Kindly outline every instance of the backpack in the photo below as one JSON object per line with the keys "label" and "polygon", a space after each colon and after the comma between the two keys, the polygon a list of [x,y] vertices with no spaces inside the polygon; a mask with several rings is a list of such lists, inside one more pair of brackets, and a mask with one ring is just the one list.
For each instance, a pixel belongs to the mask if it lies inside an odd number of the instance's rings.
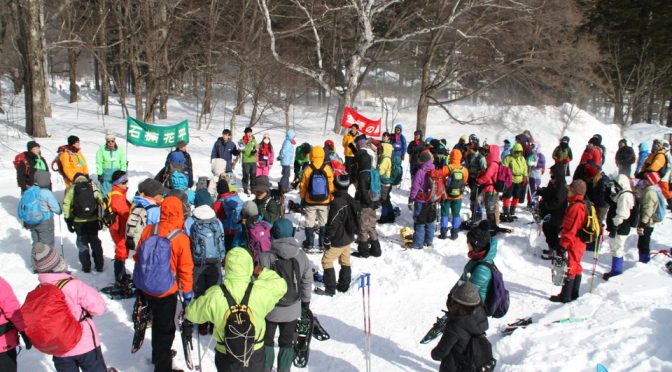
{"label": "backpack", "polygon": [[354,236],[359,233],[360,225],[360,217],[361,209],[358,202],[352,198],[348,194],[347,198],[349,199],[348,214],[345,220],[350,222],[344,224],[344,230],[348,236]]}
{"label": "backpack", "polygon": [[300,300],[300,286],[302,277],[298,261],[293,257],[289,259],[284,259],[279,257],[272,263],[270,268],[274,271],[287,282],[287,291],[283,297],[278,301],[277,306],[284,307],[291,306]]}
{"label": "backpack", "polygon": [[267,223],[262,221],[260,222],[256,222],[248,231],[248,248],[253,256],[254,262],[258,262],[260,254],[263,252],[269,252],[271,249],[271,226]]}
{"label": "backpack", "polygon": [[171,189],[178,190],[184,190],[188,189],[188,185],[189,181],[187,176],[183,173],[178,171],[174,171],[170,173],[168,182]]}
{"label": "backpack", "polygon": [[627,221],[626,221],[631,228],[638,228],[641,212],[641,204],[639,199],[634,192],[630,190],[627,190],[623,193],[628,192],[632,194],[634,199],[634,204],[630,211],[630,214]]}
{"label": "backpack", "polygon": [[132,206],[131,211],[127,220],[125,232],[127,248],[134,250],[147,223],[147,210],[158,207],[156,204],[151,204],[146,207],[139,205]]}
{"label": "backpack", "polygon": [[656,188],[656,194],[658,199],[658,203],[655,211],[651,217],[654,220],[652,221],[657,223],[661,222],[665,219],[666,213],[667,202],[659,188]]}
{"label": "backpack", "polygon": [[494,187],[497,192],[502,192],[512,186],[513,179],[513,175],[511,169],[499,163],[497,174],[495,180]]}
{"label": "backpack", "polygon": [[369,197],[372,202],[377,202],[380,200],[381,192],[381,180],[380,173],[375,169],[369,169],[367,170],[363,170],[359,172],[362,173],[366,172],[370,173],[370,174],[369,191],[368,189]]}
{"label": "backpack", "polygon": [[117,215],[113,212],[112,207],[112,195],[123,195],[118,191],[111,191],[106,198],[103,199],[103,203],[100,212],[99,218],[105,227],[109,228],[113,224],[115,220]]}
{"label": "backpack", "polygon": [[330,168],[331,167],[334,174],[334,177],[347,173],[347,169],[343,163],[335,159],[333,159],[329,161]]}
{"label": "backpack", "polygon": [[34,186],[26,190],[20,200],[18,207],[18,216],[23,223],[30,225],[37,225],[43,222],[45,217],[40,198],[40,187]]}
{"label": "backpack", "polygon": [[313,169],[308,187],[308,193],[311,200],[314,201],[319,202],[328,200],[329,196],[328,184],[328,180],[327,175],[324,169],[327,163],[325,161],[319,169],[315,168],[313,164],[308,165]]}
{"label": "backpack", "polygon": [[202,220],[194,218],[195,221],[190,228],[190,238],[192,255],[194,264],[199,265],[210,263],[218,263],[222,261],[226,253],[224,235],[219,220],[216,218]]}
{"label": "backpack", "polygon": [[172,231],[165,237],[159,236],[159,223],[152,225],[152,235],[143,241],[133,273],[133,282],[137,288],[151,295],[160,295],[171,289],[175,281],[175,275],[171,270],[171,241],[183,231],[177,229]]}
{"label": "backpack", "polygon": [[30,165],[26,157],[27,155],[27,151],[23,152],[16,155],[13,161],[13,165],[18,172],[19,164],[23,163],[25,167],[25,174],[29,176],[30,170]]}
{"label": "backpack", "polygon": [[429,203],[436,203],[446,198],[445,187],[445,181],[443,175],[443,171],[440,169],[435,169],[430,172],[426,173],[426,177],[428,181],[429,189],[422,200]]}
{"label": "backpack", "polygon": [[73,208],[73,214],[75,218],[85,219],[89,219],[94,217],[98,218],[98,202],[94,193],[94,185],[90,182],[78,182],[74,185]]}
{"label": "backpack", "polygon": [[285,212],[284,203],[284,195],[285,194],[280,191],[280,189],[275,188],[277,189],[271,189],[270,192],[270,197],[266,202],[264,206],[266,209],[271,199],[275,200],[279,208],[279,213],[280,217],[284,217]]}
{"label": "backpack", "polygon": [[478,265],[483,265],[489,268],[492,274],[492,279],[488,288],[486,300],[484,304],[484,308],[487,315],[496,318],[502,318],[508,311],[510,301],[509,298],[509,292],[505,286],[502,274],[495,265],[488,262],[479,262],[472,268],[472,272]]}
{"label": "backpack", "polygon": [[391,185],[395,186],[400,184],[402,180],[403,174],[403,170],[401,162],[401,157],[397,156],[393,156],[395,157],[392,157],[392,167],[390,179],[391,179]]}
{"label": "backpack", "polygon": [[253,315],[248,305],[249,298],[254,284],[250,282],[240,303],[236,302],[227,288],[222,284],[220,287],[227,301],[229,307],[225,314],[225,322],[222,340],[216,342],[226,348],[226,353],[242,363],[244,367],[248,367],[250,358],[254,352],[255,345],[263,340],[263,334],[259,340],[255,339],[256,330],[253,321]]}
{"label": "backpack", "polygon": [[25,325],[24,331],[35,347],[42,352],[51,355],[61,355],[73,349],[82,338],[82,328],[79,323],[84,319],[78,321],[73,315],[66,301],[62,289],[72,278],[60,280],[55,284],[42,284],[28,294],[24,303],[21,308],[21,312]]}
{"label": "backpack", "polygon": [[450,171],[450,175],[446,183],[446,195],[453,198],[461,196],[463,192],[465,186],[464,175],[464,170],[463,166],[458,169],[453,169],[451,165],[447,166]]}
{"label": "backpack", "polygon": [[587,243],[593,243],[597,241],[600,235],[601,227],[594,205],[590,201],[584,200],[584,204],[586,212],[586,216],[582,228],[577,232],[577,236],[582,242]]}
{"label": "backpack", "polygon": [[470,372],[493,371],[496,365],[496,359],[493,358],[492,350],[492,346],[484,333],[480,335],[471,337],[463,353],[460,358],[456,358],[456,365],[458,371]]}

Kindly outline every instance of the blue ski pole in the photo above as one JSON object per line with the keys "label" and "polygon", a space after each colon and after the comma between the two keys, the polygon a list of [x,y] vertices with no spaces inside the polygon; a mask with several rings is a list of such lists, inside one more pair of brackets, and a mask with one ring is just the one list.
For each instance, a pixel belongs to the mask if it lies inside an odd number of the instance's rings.
{"label": "blue ski pole", "polygon": [[[362,273],[359,278],[359,286],[362,290],[363,308],[364,334],[364,348],[366,367],[367,372],[370,372],[371,368],[370,357],[370,335],[371,331],[370,314],[370,273]],[[367,290],[365,292],[365,286]]]}

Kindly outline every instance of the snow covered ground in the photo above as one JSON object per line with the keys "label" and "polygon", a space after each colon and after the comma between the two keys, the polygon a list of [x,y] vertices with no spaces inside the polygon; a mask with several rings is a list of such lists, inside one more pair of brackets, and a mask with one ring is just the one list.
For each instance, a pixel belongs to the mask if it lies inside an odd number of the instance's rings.
{"label": "snow covered ground", "polygon": [[[536,226],[527,212],[521,212],[512,234],[499,238],[499,254],[495,261],[503,273],[512,298],[509,312],[503,319],[491,319],[488,333],[501,371],[527,371],[540,370],[591,371],[600,362],[612,371],[672,371],[672,348],[667,337],[672,333],[672,277],[665,270],[666,255],[656,255],[648,265],[637,264],[636,237],[634,233],[627,241],[625,274],[606,283],[596,276],[592,294],[588,293],[593,254],[587,253],[583,260],[584,272],[580,299],[568,305],[550,303],[546,298],[560,289],[551,285],[549,264],[538,257],[544,239],[537,237]],[[397,224],[378,227],[384,254],[379,259],[353,259],[353,276],[363,272],[371,273],[372,371],[437,371],[439,363],[431,360],[430,352],[436,342],[423,346],[419,342],[444,307],[447,294],[459,276],[468,258],[464,233],[455,241],[435,239],[434,248],[422,251],[406,251],[400,248],[399,228],[412,225],[411,215],[405,207],[410,183],[407,175],[401,187],[393,191],[393,202],[403,210]],[[498,143],[528,128],[541,143],[548,159],[560,136],[569,135],[575,158],[572,169],[576,166],[585,142],[595,133],[601,133],[607,148],[607,173],[616,169],[612,159],[621,130],[615,125],[605,124],[583,111],[570,112],[570,107],[491,107],[453,106],[453,114],[462,119],[481,118],[479,125],[462,125],[451,122],[441,111],[431,111],[427,136],[447,138],[450,146],[463,134],[475,133],[490,143]],[[22,97],[14,98],[3,93],[5,109],[12,98],[17,105],[1,120],[5,125],[0,131],[0,166],[5,176],[0,179],[0,273],[13,287],[21,302],[38,281],[30,269],[30,235],[15,218],[19,197],[11,161],[16,153],[24,150],[28,138],[23,132]],[[350,292],[330,298],[314,296],[310,306],[333,338],[325,342],[313,341],[308,371],[365,371],[362,296],[354,285]],[[50,138],[38,139],[45,157],[50,162],[57,147],[64,144],[68,135],[79,135],[91,171],[94,167],[95,152],[104,141],[105,130],[111,130],[119,136],[118,142],[124,144],[125,121],[117,104],[111,106],[111,116],[102,118],[93,93],[83,92],[80,104],[68,104],[65,91],[52,91],[54,116],[47,121]],[[151,371],[149,331],[143,348],[136,354],[130,355],[132,328],[130,317],[133,300],[114,301],[107,299],[107,312],[95,320],[100,330],[106,363],[123,371]],[[196,175],[210,175],[209,156],[212,145],[223,129],[221,109],[215,116],[221,118],[207,131],[199,131],[192,124],[190,148]],[[332,133],[322,136],[324,108],[302,107],[296,110],[297,141],[319,144],[330,138],[340,147],[340,137]],[[140,181],[158,171],[163,164],[167,150],[131,147],[128,153],[132,194]],[[112,282],[112,263],[107,263],[104,273],[80,273],[74,236],[63,225],[62,233],[65,258],[75,275],[97,289]],[[19,354],[20,370],[53,370],[51,358],[33,349]],[[170,100],[168,124],[194,118],[195,106],[189,102]],[[279,148],[285,132],[281,114],[254,129],[270,133],[274,145]],[[668,218],[653,234],[652,250],[667,249],[672,241],[668,232],[672,223]],[[535,323],[504,338],[498,333],[503,324],[531,315]],[[209,344],[203,363],[203,371],[214,371],[214,352],[210,337],[200,337],[202,351]],[[597,268],[598,275],[609,270],[611,257],[605,241]],[[410,140],[415,111],[399,113],[396,120],[406,123],[405,134]],[[108,232],[101,232],[106,259],[113,259],[113,247]],[[62,199],[63,182],[52,173],[57,198]],[[277,166],[271,170],[272,181],[280,180],[280,170]],[[177,367],[186,368],[180,351],[174,361]],[[178,334],[173,348],[182,350]],[[320,255],[310,259],[319,265]],[[553,323],[568,318],[574,322]],[[296,221],[299,216],[287,214]]]}

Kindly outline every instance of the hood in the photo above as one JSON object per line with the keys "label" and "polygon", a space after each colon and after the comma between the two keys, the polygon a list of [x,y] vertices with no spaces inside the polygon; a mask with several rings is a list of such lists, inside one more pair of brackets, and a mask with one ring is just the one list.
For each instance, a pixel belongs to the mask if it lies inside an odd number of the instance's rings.
{"label": "hood", "polygon": [[226,168],[226,161],[220,158],[216,158],[211,160],[211,169],[213,176],[218,176],[225,172]]}
{"label": "hood", "polygon": [[182,201],[178,198],[174,196],[167,196],[164,200],[160,208],[160,223],[170,226],[174,228],[182,228],[184,224],[184,214]]}
{"label": "hood", "polygon": [[523,147],[520,143],[516,143],[513,147],[512,149],[512,153],[518,152],[522,153],[524,151]]}
{"label": "hood", "polygon": [[451,165],[455,166],[459,166],[461,164],[462,158],[462,153],[458,148],[454,148],[450,153],[450,161]]}
{"label": "hood", "polygon": [[271,252],[280,257],[284,259],[290,259],[297,256],[300,248],[298,241],[293,237],[284,238],[276,239],[272,241],[272,247]]}
{"label": "hood", "polygon": [[558,163],[559,164],[555,164],[550,168],[550,172],[553,176],[557,185],[564,185],[566,184],[565,173],[566,172],[564,164]]}
{"label": "hood", "polygon": [[132,202],[134,205],[138,205],[144,207],[142,208],[146,208],[149,205],[155,203],[151,203],[149,200],[142,196],[138,195],[137,195],[133,197]]}
{"label": "hood", "polygon": [[80,175],[74,179],[75,183],[85,182],[89,182],[88,178],[84,175]]}
{"label": "hood", "polygon": [[385,157],[391,157],[393,152],[393,146],[389,143],[383,143],[381,144],[382,148],[382,156]]}
{"label": "hood", "polygon": [[426,162],[421,165],[421,169],[426,172],[436,169],[435,165],[431,159],[430,161]]}
{"label": "hood", "polygon": [[192,215],[196,218],[200,220],[208,220],[216,217],[215,211],[208,205],[203,205],[198,207],[193,210]]}
{"label": "hood", "polygon": [[482,334],[486,332],[489,326],[487,317],[483,306],[478,306],[472,314],[467,315],[451,316],[449,322],[455,324],[456,328],[462,329],[471,335],[477,335]]}
{"label": "hood", "polygon": [[623,191],[624,190],[631,190],[630,181],[628,177],[626,175],[622,174],[618,174],[616,181]]}
{"label": "hood", "polygon": [[488,145],[489,151],[489,152],[486,158],[487,163],[489,164],[493,162],[499,162],[500,160],[500,150],[499,146],[492,144],[494,145]]}
{"label": "hood", "polygon": [[286,134],[286,138],[290,140],[293,140],[295,138],[296,134],[294,130],[289,130]]}
{"label": "hood", "polygon": [[648,143],[640,143],[639,145],[639,149],[640,153],[646,152],[650,152],[650,144]]}
{"label": "hood", "polygon": [[396,125],[395,123],[394,129],[397,130],[395,129],[400,128],[402,133],[403,131],[403,124],[401,123],[397,123]]}
{"label": "hood", "polygon": [[252,257],[246,249],[241,247],[235,247],[226,254],[225,265],[226,280],[231,281],[249,281],[253,273],[254,266]]}
{"label": "hood", "polygon": [[41,188],[48,188],[51,186],[51,182],[50,173],[47,171],[43,171],[39,170],[35,172],[34,177],[34,184],[40,187]]}
{"label": "hood", "polygon": [[310,152],[310,160],[316,168],[318,168],[323,164],[325,156],[324,149],[320,146],[313,146]]}

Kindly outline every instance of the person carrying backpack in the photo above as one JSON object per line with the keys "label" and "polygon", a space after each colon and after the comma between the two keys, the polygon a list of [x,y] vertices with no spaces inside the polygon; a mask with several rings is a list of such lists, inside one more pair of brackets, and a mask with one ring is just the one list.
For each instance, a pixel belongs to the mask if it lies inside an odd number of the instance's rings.
{"label": "person carrying backpack", "polygon": [[115,136],[112,132],[108,131],[105,135],[105,144],[98,149],[96,155],[96,170],[98,181],[101,185],[101,191],[103,195],[107,195],[111,191],[112,185],[112,175],[115,171],[120,170],[126,172],[127,168],[126,154],[124,149],[117,144]]}
{"label": "person carrying backpack", "polygon": [[[24,331],[36,348],[44,352],[40,347],[41,340],[56,339],[58,344],[69,345],[67,351],[60,348],[55,353],[53,349],[48,353],[53,355],[52,361],[57,372],[86,371],[106,371],[107,367],[101,349],[101,341],[93,317],[101,316],[105,310],[105,301],[97,290],[71,275],[66,264],[53,248],[39,244],[32,258],[33,263],[36,268],[40,285],[35,291],[49,291],[50,295],[34,297],[29,293],[21,309],[25,325]],[[38,327],[44,322],[49,322],[50,328]],[[72,337],[81,335],[78,342]],[[32,327],[37,327],[34,334]]]}
{"label": "person carrying backpack", "polygon": [[601,139],[594,137],[590,138],[582,155],[579,164],[575,170],[573,178],[575,179],[584,179],[592,177],[601,171],[603,165],[602,160],[602,154],[600,146],[601,144]]}
{"label": "person carrying backpack", "polygon": [[304,142],[304,143],[297,147],[295,151],[294,164],[294,179],[292,183],[292,188],[296,189],[303,178],[303,174],[306,168],[310,163],[310,158],[309,156],[312,148],[309,143]]}
{"label": "person carrying backpack", "polygon": [[359,216],[359,230],[357,234],[358,254],[361,258],[366,258],[370,256],[376,257],[380,257],[382,253],[381,248],[376,229],[376,209],[380,206],[380,186],[376,192],[374,185],[374,181],[380,183],[380,178],[377,173],[376,160],[376,154],[368,146],[366,137],[358,140],[357,145],[359,149],[356,156],[356,168],[358,173],[357,177],[355,199],[359,204],[360,209]]}
{"label": "person carrying backpack", "polygon": [[[391,158],[393,154],[393,146],[389,143],[384,142],[381,144],[382,152],[378,166],[378,171],[380,175],[381,183],[381,191],[380,200],[382,208],[381,215],[377,222],[379,224],[394,223],[395,219],[394,210],[390,199],[390,195],[392,187],[392,163]],[[384,134],[382,138],[386,138]]]}
{"label": "person carrying backpack", "polygon": [[545,157],[541,151],[541,146],[539,142],[530,143],[530,151],[532,151],[531,155],[527,157],[527,161],[529,177],[528,179],[529,183],[529,192],[527,195],[528,209],[533,209],[537,206],[531,205],[532,198],[536,193],[541,184],[541,179],[545,172]]}
{"label": "person carrying backpack", "polygon": [[259,145],[257,151],[257,167],[255,175],[256,177],[264,175],[264,176],[268,176],[274,160],[274,152],[273,147],[271,143],[270,137],[267,132],[263,137],[262,141]]}
{"label": "person carrying backpack", "polygon": [[[449,294],[446,302],[448,321],[444,327],[442,336],[436,347],[431,352],[432,359],[441,362],[439,372],[447,372],[470,371],[474,361],[465,359],[469,347],[475,338],[484,337],[489,327],[489,323],[476,287],[470,281],[461,281]],[[492,353],[491,349],[483,351],[486,352]]]}
{"label": "person carrying backpack", "polygon": [[670,166],[667,162],[666,151],[662,144],[663,141],[659,139],[654,139],[651,148],[651,152],[646,159],[643,164],[640,170],[636,175],[636,178],[643,180],[646,178],[646,174],[650,172],[657,172],[661,178],[665,174]]}
{"label": "person carrying backpack", "polygon": [[159,172],[156,176],[155,179],[163,183],[167,182],[172,187],[171,181],[169,178],[171,174],[178,170],[185,176],[187,183],[184,189],[191,188],[194,184],[193,169],[193,165],[191,157],[187,149],[188,144],[185,141],[181,140],[177,142],[176,148],[167,155],[164,167]]}
{"label": "person carrying backpack", "polygon": [[579,179],[572,182],[568,187],[568,196],[567,201],[569,205],[564,216],[560,238],[560,252],[557,253],[568,258],[567,267],[568,267],[561,291],[558,295],[554,295],[549,298],[551,302],[558,302],[565,303],[570,302],[578,298],[582,275],[582,271],[581,260],[586,250],[586,244],[577,235],[580,230],[584,227],[587,217],[584,197],[587,187],[585,182]]}
{"label": "person carrying backpack", "polygon": [[294,130],[289,130],[287,132],[277,160],[280,161],[282,168],[282,174],[281,179],[279,183],[279,188],[283,194],[290,190],[290,182],[291,168],[294,164],[294,146],[296,143],[295,139],[295,135],[296,135]]}
{"label": "person carrying backpack", "polygon": [[435,203],[428,202],[427,197],[431,192],[431,185],[429,175],[435,168],[430,151],[423,151],[417,158],[421,165],[419,170],[415,173],[409,197],[409,209],[413,209],[413,218],[414,226],[413,243],[406,248],[421,249],[432,246],[435,229],[436,211],[436,207]]}
{"label": "person carrying backpack", "polygon": [[618,149],[615,155],[615,162],[618,168],[619,174],[623,174],[630,178],[632,172],[632,166],[636,161],[636,157],[633,148],[630,146],[628,146],[627,140],[623,138],[618,143]]}
{"label": "person carrying backpack", "polygon": [[241,219],[238,223],[241,227],[241,229],[234,239],[233,244],[234,247],[240,246],[245,247],[249,250],[255,262],[258,262],[260,254],[271,249],[271,236],[270,232],[272,225],[263,220],[255,203],[248,200],[242,204]]}
{"label": "person carrying backpack", "polygon": [[160,216],[160,212],[159,205],[164,201],[164,196],[168,191],[161,183],[153,179],[147,178],[138,185],[138,194],[133,197],[128,219],[126,225],[126,246],[131,250],[135,249],[140,239],[140,236],[146,226],[159,222]]}
{"label": "person carrying backpack", "polygon": [[[177,303],[178,287],[182,292],[183,306],[187,305],[193,297],[193,272],[194,268],[189,237],[183,233],[184,215],[181,201],[177,197],[170,196],[165,198],[160,209],[160,221],[155,224],[146,226],[141,236],[134,258],[136,263],[133,278],[135,285],[142,293],[151,311],[152,317],[152,361],[155,366],[155,371],[171,371],[172,359],[171,351],[176,329],[175,318]],[[206,322],[195,322],[199,324]]]}
{"label": "person carrying backpack", "polygon": [[34,176],[37,171],[44,171],[49,172],[46,160],[42,157],[40,145],[34,141],[29,141],[27,144],[27,151],[20,153],[15,157],[14,162],[17,178],[17,184],[20,188],[22,194],[34,184]]}
{"label": "person carrying backpack", "polygon": [[570,175],[569,168],[569,163],[573,160],[573,156],[572,151],[569,145],[570,138],[567,136],[563,136],[560,140],[558,146],[553,150],[552,157],[555,163],[556,164],[560,164],[564,166],[565,170],[564,175],[569,176]]}
{"label": "person carrying backpack", "polygon": [[19,335],[21,335],[25,346],[28,350],[32,348],[32,344],[25,334],[24,329],[25,327],[22,315],[20,311],[20,304],[8,282],[6,282],[4,278],[0,277],[0,370],[8,372],[17,372],[17,346],[19,346]]}
{"label": "person carrying backpack", "polygon": [[[469,136],[470,142],[468,143],[465,158],[465,165],[472,177],[468,184],[470,192],[470,207],[471,215],[470,224],[472,225],[478,223],[482,218],[482,208],[480,204],[479,195],[483,191],[478,188],[476,180],[473,176],[478,175],[488,167],[490,156],[486,157],[483,156],[480,150],[479,139],[473,134]],[[497,147],[497,155],[499,158],[499,147],[495,145],[489,145],[489,149],[492,150],[492,146]],[[495,161],[499,162],[498,157]],[[492,154],[491,150],[488,154]]]}
{"label": "person carrying backpack", "polygon": [[318,244],[321,249],[324,244],[324,227],[327,222],[327,217],[329,209],[329,204],[332,199],[334,177],[331,168],[324,159],[324,149],[320,146],[316,146],[311,149],[310,156],[310,164],[305,168],[301,182],[300,196],[302,201],[305,205],[305,239],[303,243],[303,248],[307,250],[313,249],[314,245],[314,234],[318,231]]}
{"label": "person carrying backpack", "polygon": [[112,239],[115,245],[114,264],[114,271],[115,285],[122,285],[129,277],[125,269],[125,262],[128,257],[129,250],[126,244],[126,226],[130,213],[130,207],[131,205],[126,196],[128,188],[128,178],[126,172],[119,170],[112,173],[112,189],[108,196],[111,211],[114,216],[113,222],[109,227],[109,231]]}
{"label": "person carrying backpack", "polygon": [[603,279],[607,280],[612,277],[622,274],[623,270],[623,258],[625,246],[625,242],[630,232],[632,218],[638,218],[638,216],[631,216],[632,210],[636,205],[636,197],[631,189],[629,177],[623,173],[619,173],[615,181],[610,182],[609,193],[607,199],[609,206],[606,228],[609,232],[610,242],[610,249],[612,257],[612,266],[610,272],[602,274]]}
{"label": "person carrying backpack", "polygon": [[62,209],[51,190],[51,184],[50,173],[45,171],[36,171],[34,178],[34,185],[24,192],[19,203],[18,214],[26,229],[30,230],[33,248],[37,242],[53,247],[55,243],[54,230],[54,214],[61,215]]}
{"label": "person carrying backpack", "polygon": [[260,263],[263,267],[273,270],[287,282],[287,291],[274,308],[266,317],[266,327],[264,339],[265,369],[271,370],[274,363],[274,341],[276,330],[279,328],[277,370],[284,372],[290,371],[294,357],[293,340],[298,322],[303,310],[309,310],[313,283],[313,277],[312,264],[294,237],[295,230],[291,221],[282,217],[276,221],[271,231],[272,237],[272,247],[270,252],[266,252],[261,255]]}
{"label": "person carrying backpack", "polygon": [[524,156],[524,151],[523,147],[520,143],[516,143],[513,147],[511,154],[503,160],[502,165],[510,168],[513,176],[512,186],[504,190],[502,197],[503,203],[503,214],[501,218],[502,222],[512,222],[517,219],[515,213],[518,203],[525,200],[525,196],[528,179],[528,166],[526,158]]}
{"label": "person carrying backpack", "polygon": [[275,199],[271,195],[271,184],[267,176],[257,176],[251,191],[256,195],[254,201],[264,221],[272,225],[280,218],[280,211],[281,207]]}
{"label": "person carrying backpack", "polygon": [[[499,147],[496,145],[488,145],[487,168],[478,174],[474,181],[478,189],[484,200],[486,216],[488,222],[491,230],[491,234],[495,235],[499,232],[507,232],[508,230],[498,227],[499,211],[499,193],[495,187],[497,180],[497,176],[499,172],[499,168],[503,166],[499,159],[500,159]],[[472,222],[470,227],[475,226]],[[473,173],[471,173],[473,178]]]}
{"label": "person carrying backpack", "polygon": [[[63,146],[59,148],[57,157],[54,162],[58,165],[58,170],[63,178],[67,189],[76,182],[76,175],[81,174],[88,175],[89,172],[87,164],[81,149],[80,139],[76,136],[72,135],[67,138],[67,146]],[[54,165],[52,162],[52,169]]]}
{"label": "person carrying backpack", "polygon": [[641,207],[640,218],[637,230],[638,239],[637,244],[639,258],[639,262],[646,263],[650,262],[650,240],[654,229],[654,225],[663,221],[656,220],[655,216],[660,204],[660,199],[663,197],[658,195],[660,191],[657,186],[660,180],[659,172],[647,172],[644,181],[644,189],[641,198]]}
{"label": "person carrying backpack", "polygon": [[550,179],[546,187],[540,188],[537,193],[541,198],[539,205],[539,214],[543,219],[542,228],[548,248],[542,250],[541,258],[547,260],[551,260],[551,252],[556,252],[559,248],[559,237],[565,212],[567,208],[567,185],[565,176],[566,172],[565,164],[557,163],[550,167]]}
{"label": "person carrying backpack", "polygon": [[494,264],[494,259],[497,254],[497,240],[491,237],[489,223],[484,220],[474,227],[470,229],[467,235],[468,256],[469,260],[464,267],[460,280],[466,282],[471,282],[476,288],[480,296],[482,303],[486,303],[488,294],[488,290],[493,279],[493,274],[489,267],[482,263]]}
{"label": "person carrying backpack", "polygon": [[76,243],[79,253],[79,260],[82,266],[82,271],[86,273],[91,273],[91,255],[93,256],[96,272],[103,272],[104,264],[104,260],[101,241],[98,236],[98,232],[102,227],[99,218],[99,210],[103,205],[103,200],[100,192],[85,174],[78,173],[75,177],[75,183],[66,191],[63,204],[64,217],[69,231],[77,234]]}
{"label": "person carrying backpack", "polygon": [[[186,309],[186,318],[193,323],[200,324],[209,322],[214,324],[213,336],[217,342],[215,349],[215,364],[218,371],[263,371],[265,355],[261,349],[264,345],[263,341],[266,330],[266,324],[264,320],[287,291],[287,282],[274,271],[253,263],[252,255],[244,248],[236,247],[227,252],[224,268],[226,274],[222,285],[209,288],[204,295],[193,301]],[[237,305],[246,305],[246,311],[241,309]],[[236,325],[234,319],[239,319],[241,324]],[[236,331],[241,331],[239,335]]]}
{"label": "person carrying backpack", "polygon": [[423,138],[423,130],[416,130],[414,133],[414,139],[407,146],[406,152],[409,156],[409,164],[411,176],[411,179],[415,179],[415,175],[420,167],[418,158],[425,148],[425,144]]}
{"label": "person carrying backpack", "polygon": [[641,171],[645,161],[651,153],[650,149],[650,145],[647,143],[643,142],[641,143],[640,143],[638,147],[638,151],[637,166],[634,173],[636,176]]}
{"label": "person carrying backpack", "polygon": [[348,130],[343,137],[342,141],[342,145],[344,150],[344,157],[345,161],[346,171],[349,174],[353,177],[353,169],[352,169],[355,164],[355,156],[357,152],[357,149],[355,141],[356,138],[359,134],[359,128],[358,124],[353,124]]}
{"label": "person carrying backpack", "polygon": [[458,149],[453,149],[450,154],[450,159],[449,164],[443,167],[443,172],[446,179],[446,199],[441,202],[440,234],[439,239],[446,239],[448,230],[448,222],[451,221],[450,238],[452,241],[457,239],[461,221],[460,215],[463,191],[469,180],[469,170],[461,164],[462,160],[462,152]]}
{"label": "person carrying backpack", "polygon": [[213,203],[212,207],[218,218],[222,223],[225,236],[225,244],[227,251],[235,246],[234,243],[236,236],[242,232],[242,228],[240,224],[243,205],[243,202],[235,191],[230,191],[228,181],[224,178],[217,183],[217,190],[218,196],[217,200]]}

